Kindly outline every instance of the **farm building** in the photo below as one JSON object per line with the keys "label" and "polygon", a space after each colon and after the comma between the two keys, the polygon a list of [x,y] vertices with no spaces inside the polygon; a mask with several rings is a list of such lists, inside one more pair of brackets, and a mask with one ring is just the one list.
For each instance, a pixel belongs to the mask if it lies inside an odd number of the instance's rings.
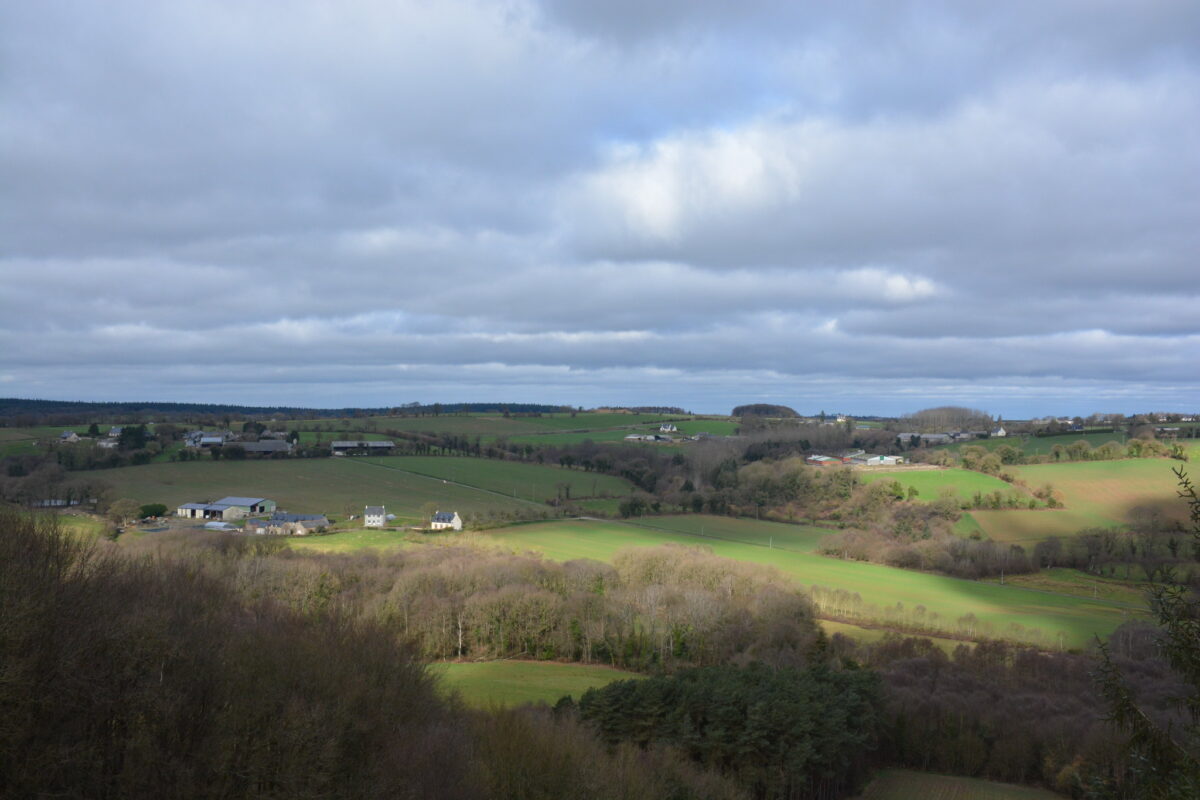
{"label": "farm building", "polygon": [[373,528],[382,528],[386,523],[386,510],[384,506],[366,506],[364,512],[364,527]]}
{"label": "farm building", "polygon": [[211,432],[199,431],[192,431],[184,435],[184,440],[187,446],[195,448],[201,448],[218,447],[233,439],[233,435],[228,431]]}
{"label": "farm building", "polygon": [[624,437],[624,441],[655,441],[655,435],[651,434],[629,434]]}
{"label": "farm building", "polygon": [[331,450],[336,454],[363,453],[388,453],[395,447],[394,442],[390,441],[334,440],[330,445]]}
{"label": "farm building", "polygon": [[119,438],[122,434],[123,430],[123,426],[112,426],[109,431],[107,435],[111,438]]}
{"label": "farm building", "polygon": [[292,446],[289,442],[273,439],[266,439],[253,442],[243,442],[239,444],[247,454],[271,455],[279,453],[287,454],[291,452]]}
{"label": "farm building", "polygon": [[805,458],[805,463],[814,466],[833,466],[842,464],[841,459],[829,456],[821,455],[813,455]]}
{"label": "farm building", "polygon": [[329,526],[329,521],[324,515],[312,514],[294,514],[277,511],[269,519],[259,520],[253,520],[247,523],[245,529],[247,533],[278,535],[306,535]]}
{"label": "farm building", "polygon": [[990,433],[990,436],[994,438],[1002,438],[1007,436],[1007,432],[1003,426],[999,426]]}
{"label": "farm building", "polygon": [[678,429],[676,425],[668,422],[665,422],[660,425],[659,432],[662,433],[677,433]]}
{"label": "farm building", "polygon": [[446,512],[436,511],[431,518],[430,529],[435,530],[452,529],[456,531],[461,531],[463,526],[462,520],[457,512]]}
{"label": "farm building", "polygon": [[78,442],[80,439],[79,435],[73,431],[63,431],[59,436],[59,440],[62,442]]}
{"label": "farm building", "polygon": [[854,465],[869,466],[892,466],[904,463],[904,458],[899,456],[877,455],[870,455],[864,454],[851,460]]}
{"label": "farm building", "polygon": [[217,520],[227,520],[240,519],[255,514],[274,512],[276,508],[276,501],[260,498],[229,496],[211,503],[187,503],[177,508],[176,516],[194,519]]}

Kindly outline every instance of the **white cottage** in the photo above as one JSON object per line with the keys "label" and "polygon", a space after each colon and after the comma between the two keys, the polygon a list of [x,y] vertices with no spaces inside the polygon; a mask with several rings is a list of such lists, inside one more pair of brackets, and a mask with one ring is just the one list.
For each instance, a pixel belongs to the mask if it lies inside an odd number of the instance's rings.
{"label": "white cottage", "polygon": [[452,529],[456,531],[461,531],[463,527],[463,523],[461,518],[457,512],[446,512],[436,511],[431,519],[430,528],[434,530]]}
{"label": "white cottage", "polygon": [[373,528],[381,528],[385,526],[386,522],[386,510],[384,506],[366,506],[364,513],[364,527]]}

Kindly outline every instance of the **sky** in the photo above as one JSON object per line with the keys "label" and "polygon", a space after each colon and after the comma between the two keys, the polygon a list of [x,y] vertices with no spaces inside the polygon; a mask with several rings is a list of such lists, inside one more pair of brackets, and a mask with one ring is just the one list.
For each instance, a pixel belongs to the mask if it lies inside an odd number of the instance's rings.
{"label": "sky", "polygon": [[783,403],[805,413],[901,414],[937,404],[967,405],[1010,417],[1200,408],[1200,5],[1190,0],[1015,0],[1008,2],[621,0],[242,2],[0,1],[0,396],[73,400],[148,400],[329,407],[472,401],[674,406],[712,414],[749,402]]}

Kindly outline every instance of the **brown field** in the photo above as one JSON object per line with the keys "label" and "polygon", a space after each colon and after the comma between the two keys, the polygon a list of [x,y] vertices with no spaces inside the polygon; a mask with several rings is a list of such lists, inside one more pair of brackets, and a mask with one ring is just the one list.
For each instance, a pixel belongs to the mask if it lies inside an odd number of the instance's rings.
{"label": "brown field", "polygon": [[971,512],[987,535],[995,540],[1026,545],[1053,536],[1070,536],[1087,527],[1115,527],[1125,525],[1147,515],[1158,515],[1170,519],[1185,520],[1186,508],[1176,493],[1176,478],[1171,468],[1190,466],[1175,460],[1160,458],[1021,466],[1011,468],[1032,490],[1050,484],[1064,504],[1064,509],[1031,511],[1013,510]]}

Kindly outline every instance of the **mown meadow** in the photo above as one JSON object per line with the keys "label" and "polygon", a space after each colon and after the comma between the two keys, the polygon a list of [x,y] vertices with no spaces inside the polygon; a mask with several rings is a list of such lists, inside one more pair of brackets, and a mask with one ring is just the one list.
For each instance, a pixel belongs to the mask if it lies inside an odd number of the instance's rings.
{"label": "mown meadow", "polygon": [[479,707],[508,706],[541,702],[552,704],[565,695],[578,697],[591,688],[600,687],[617,680],[639,678],[639,674],[606,666],[540,661],[500,660],[480,662],[438,662],[430,665],[430,669],[440,680],[440,687],[446,692],[457,692],[468,704]]}

